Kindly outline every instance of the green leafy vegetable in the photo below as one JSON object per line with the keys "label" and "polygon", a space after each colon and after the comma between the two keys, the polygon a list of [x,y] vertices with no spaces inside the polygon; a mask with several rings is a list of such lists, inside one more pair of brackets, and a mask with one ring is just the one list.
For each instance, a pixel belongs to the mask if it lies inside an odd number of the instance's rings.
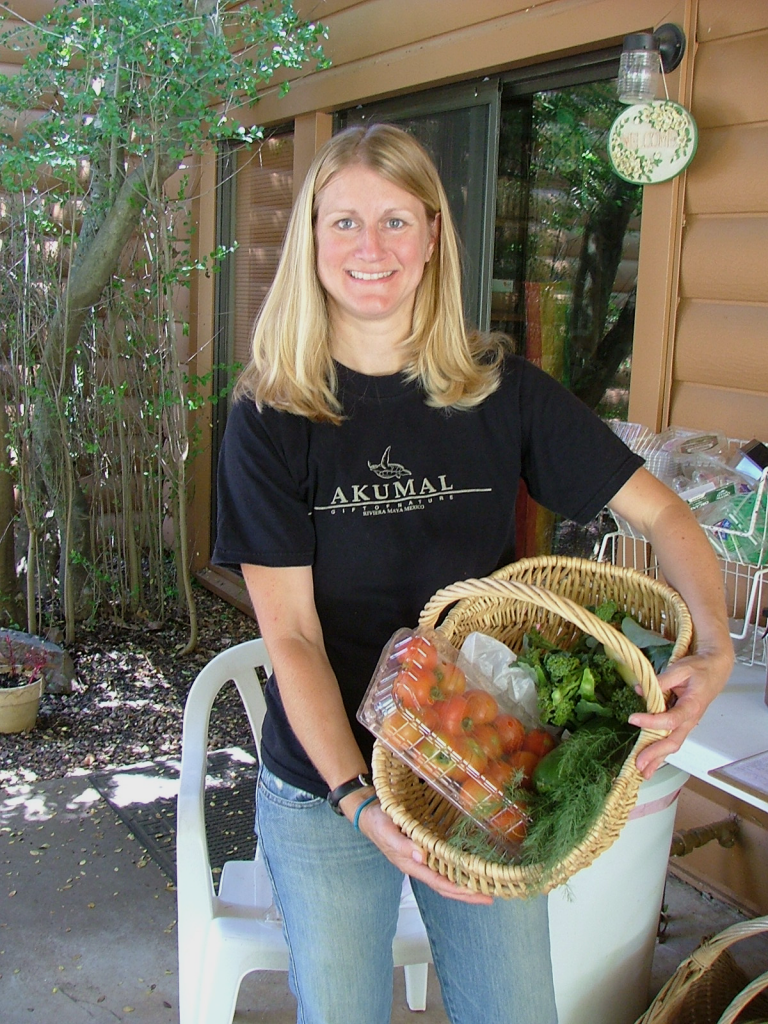
{"label": "green leafy vegetable", "polygon": [[[593,637],[582,634],[568,651],[562,650],[548,640],[537,629],[526,633],[519,661],[530,666],[536,674],[540,718],[544,723],[572,729],[593,717],[610,717],[625,723],[631,714],[646,710],[644,701],[634,688],[636,681],[628,667]],[[619,629],[646,655],[657,673],[665,669],[675,645],[668,639],[639,625],[635,620],[620,610],[616,602],[611,600],[591,609],[599,618]]]}
{"label": "green leafy vegetable", "polygon": [[531,896],[546,884],[553,869],[564,860],[585,837],[602,810],[610,788],[640,730],[614,720],[600,718],[583,725],[540,761],[534,773],[534,790],[521,789],[515,782],[507,788],[507,794],[513,802],[524,802],[530,818],[526,836],[514,854],[468,816],[462,816],[455,822],[447,839],[449,845],[494,863],[508,863],[512,859],[519,864],[542,866],[542,877],[531,888]]}
{"label": "green leafy vegetable", "polygon": [[556,749],[558,753],[555,773],[550,775],[556,782],[533,794],[529,804],[531,819],[526,836],[521,845],[521,864],[542,864],[545,875],[564,859],[584,838],[602,810],[610,788],[636,738],[638,730],[613,720],[605,720],[579,728]]}

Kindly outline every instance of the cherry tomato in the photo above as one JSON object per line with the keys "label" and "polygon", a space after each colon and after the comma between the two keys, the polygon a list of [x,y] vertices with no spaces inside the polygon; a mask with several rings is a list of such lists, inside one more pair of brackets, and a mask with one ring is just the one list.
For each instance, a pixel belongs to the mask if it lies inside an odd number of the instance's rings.
{"label": "cherry tomato", "polygon": [[533,752],[540,758],[542,757],[557,745],[557,741],[550,733],[543,729],[534,729],[527,733],[522,745],[522,750]]}
{"label": "cherry tomato", "polygon": [[483,775],[488,765],[488,758],[482,747],[477,740],[470,736],[453,736],[448,739],[457,756],[466,767],[468,771]]}
{"label": "cherry tomato", "polygon": [[435,705],[425,705],[413,713],[415,720],[419,722],[423,734],[431,732],[436,732],[440,727],[440,715]]}
{"label": "cherry tomato", "polygon": [[501,739],[504,751],[511,752],[521,749],[525,735],[525,729],[521,721],[510,714],[501,714],[496,717],[493,723]]}
{"label": "cherry tomato", "polygon": [[429,640],[421,636],[414,636],[396,646],[394,653],[395,659],[405,665],[413,665],[425,669],[433,669],[438,666],[439,656],[436,646]]}
{"label": "cherry tomato", "polygon": [[381,734],[383,739],[398,750],[406,751],[413,747],[422,739],[423,735],[419,722],[414,716],[405,714],[402,710],[398,708],[383,720],[381,726]]}
{"label": "cherry tomato", "polygon": [[488,764],[484,772],[485,776],[500,789],[503,790],[513,782],[518,769],[507,760],[505,756]]}
{"label": "cherry tomato", "polygon": [[468,731],[480,725],[492,722],[498,713],[498,706],[495,698],[484,690],[476,689],[465,692],[465,695],[468,703],[467,716],[473,723]]}
{"label": "cherry tomato", "polygon": [[441,723],[444,730],[451,735],[456,736],[462,735],[466,731],[465,726],[467,719],[468,703],[465,695],[456,693],[440,704],[439,709]]}
{"label": "cherry tomato", "polygon": [[459,802],[464,809],[476,818],[483,819],[489,818],[500,810],[503,802],[501,798],[494,792],[489,792],[489,787],[478,779],[468,778],[462,785],[458,795]]}
{"label": "cherry tomato", "polygon": [[520,784],[523,788],[532,789],[532,774],[540,758],[533,751],[519,750],[508,755],[508,763],[513,766],[515,773],[522,773]]}
{"label": "cherry tomato", "polygon": [[463,671],[455,664],[448,662],[438,663],[435,670],[438,686],[443,696],[447,698],[453,695],[463,693],[466,687],[466,677]]}
{"label": "cherry tomato", "polygon": [[472,734],[485,752],[490,762],[498,760],[501,756],[503,752],[503,746],[501,738],[498,732],[492,723],[486,723],[475,727]]}
{"label": "cherry tomato", "polygon": [[527,830],[528,818],[523,806],[511,804],[506,806],[494,816],[490,824],[494,830],[508,838],[518,842],[525,838]]}
{"label": "cherry tomato", "polygon": [[412,664],[403,667],[393,683],[393,695],[397,703],[410,710],[415,711],[433,703],[438,692],[434,672]]}
{"label": "cherry tomato", "polygon": [[429,778],[438,780],[447,777],[451,777],[451,772],[456,770],[457,766],[449,751],[445,748],[445,743],[440,741],[438,735],[431,735],[424,738],[412,752],[420,771]]}

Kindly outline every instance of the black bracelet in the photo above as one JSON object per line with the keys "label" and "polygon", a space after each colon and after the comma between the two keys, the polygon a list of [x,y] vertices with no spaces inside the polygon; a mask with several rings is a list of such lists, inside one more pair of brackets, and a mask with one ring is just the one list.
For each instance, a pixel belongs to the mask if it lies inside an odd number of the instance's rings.
{"label": "black bracelet", "polygon": [[348,795],[360,789],[365,788],[372,787],[373,783],[371,777],[366,774],[360,774],[338,786],[327,794],[327,801],[336,814],[343,816],[343,812],[339,805],[341,800]]}

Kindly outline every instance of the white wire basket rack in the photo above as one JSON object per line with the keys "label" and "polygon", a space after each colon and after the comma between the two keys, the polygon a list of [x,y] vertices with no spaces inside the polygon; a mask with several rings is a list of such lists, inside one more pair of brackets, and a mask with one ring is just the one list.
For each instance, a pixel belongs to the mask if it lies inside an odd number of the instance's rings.
{"label": "white wire basket rack", "polygon": [[[742,520],[738,525],[701,524],[720,559],[743,566],[768,567],[768,470],[764,470],[753,492],[742,498]],[[660,479],[668,480],[675,474],[672,468],[673,456],[667,446],[670,433],[676,433],[681,437],[695,432],[683,430],[655,434],[642,425],[614,420],[609,422],[612,429],[631,449],[645,459],[645,468]],[[627,536],[637,540],[645,540],[626,521],[614,515],[618,530]],[[734,451],[744,444],[742,440],[728,439]]]}
{"label": "white wire basket rack", "polygon": [[[766,651],[768,627],[768,566],[759,567],[719,558],[729,614],[730,632],[737,659],[749,665],[766,665]],[[645,538],[632,534],[628,523],[625,527],[604,536],[597,560],[632,567],[657,579],[662,575],[651,545]]]}

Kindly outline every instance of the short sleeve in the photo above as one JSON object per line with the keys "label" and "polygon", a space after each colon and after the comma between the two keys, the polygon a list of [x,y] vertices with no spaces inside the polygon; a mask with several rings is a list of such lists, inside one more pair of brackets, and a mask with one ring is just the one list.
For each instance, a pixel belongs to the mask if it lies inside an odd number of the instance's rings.
{"label": "short sleeve", "polygon": [[289,566],[312,564],[315,550],[314,527],[303,481],[307,459],[302,459],[302,425],[297,417],[267,409],[260,412],[251,400],[243,399],[234,404],[229,414],[220,451],[217,474],[217,533],[212,560],[215,564],[239,570],[242,564]]}
{"label": "short sleeve", "polygon": [[522,475],[533,498],[545,507],[584,525],[605,506],[643,463],[643,459],[631,451],[609,426],[581,401],[544,371],[528,363],[523,370],[520,404],[523,427],[523,450]]}

